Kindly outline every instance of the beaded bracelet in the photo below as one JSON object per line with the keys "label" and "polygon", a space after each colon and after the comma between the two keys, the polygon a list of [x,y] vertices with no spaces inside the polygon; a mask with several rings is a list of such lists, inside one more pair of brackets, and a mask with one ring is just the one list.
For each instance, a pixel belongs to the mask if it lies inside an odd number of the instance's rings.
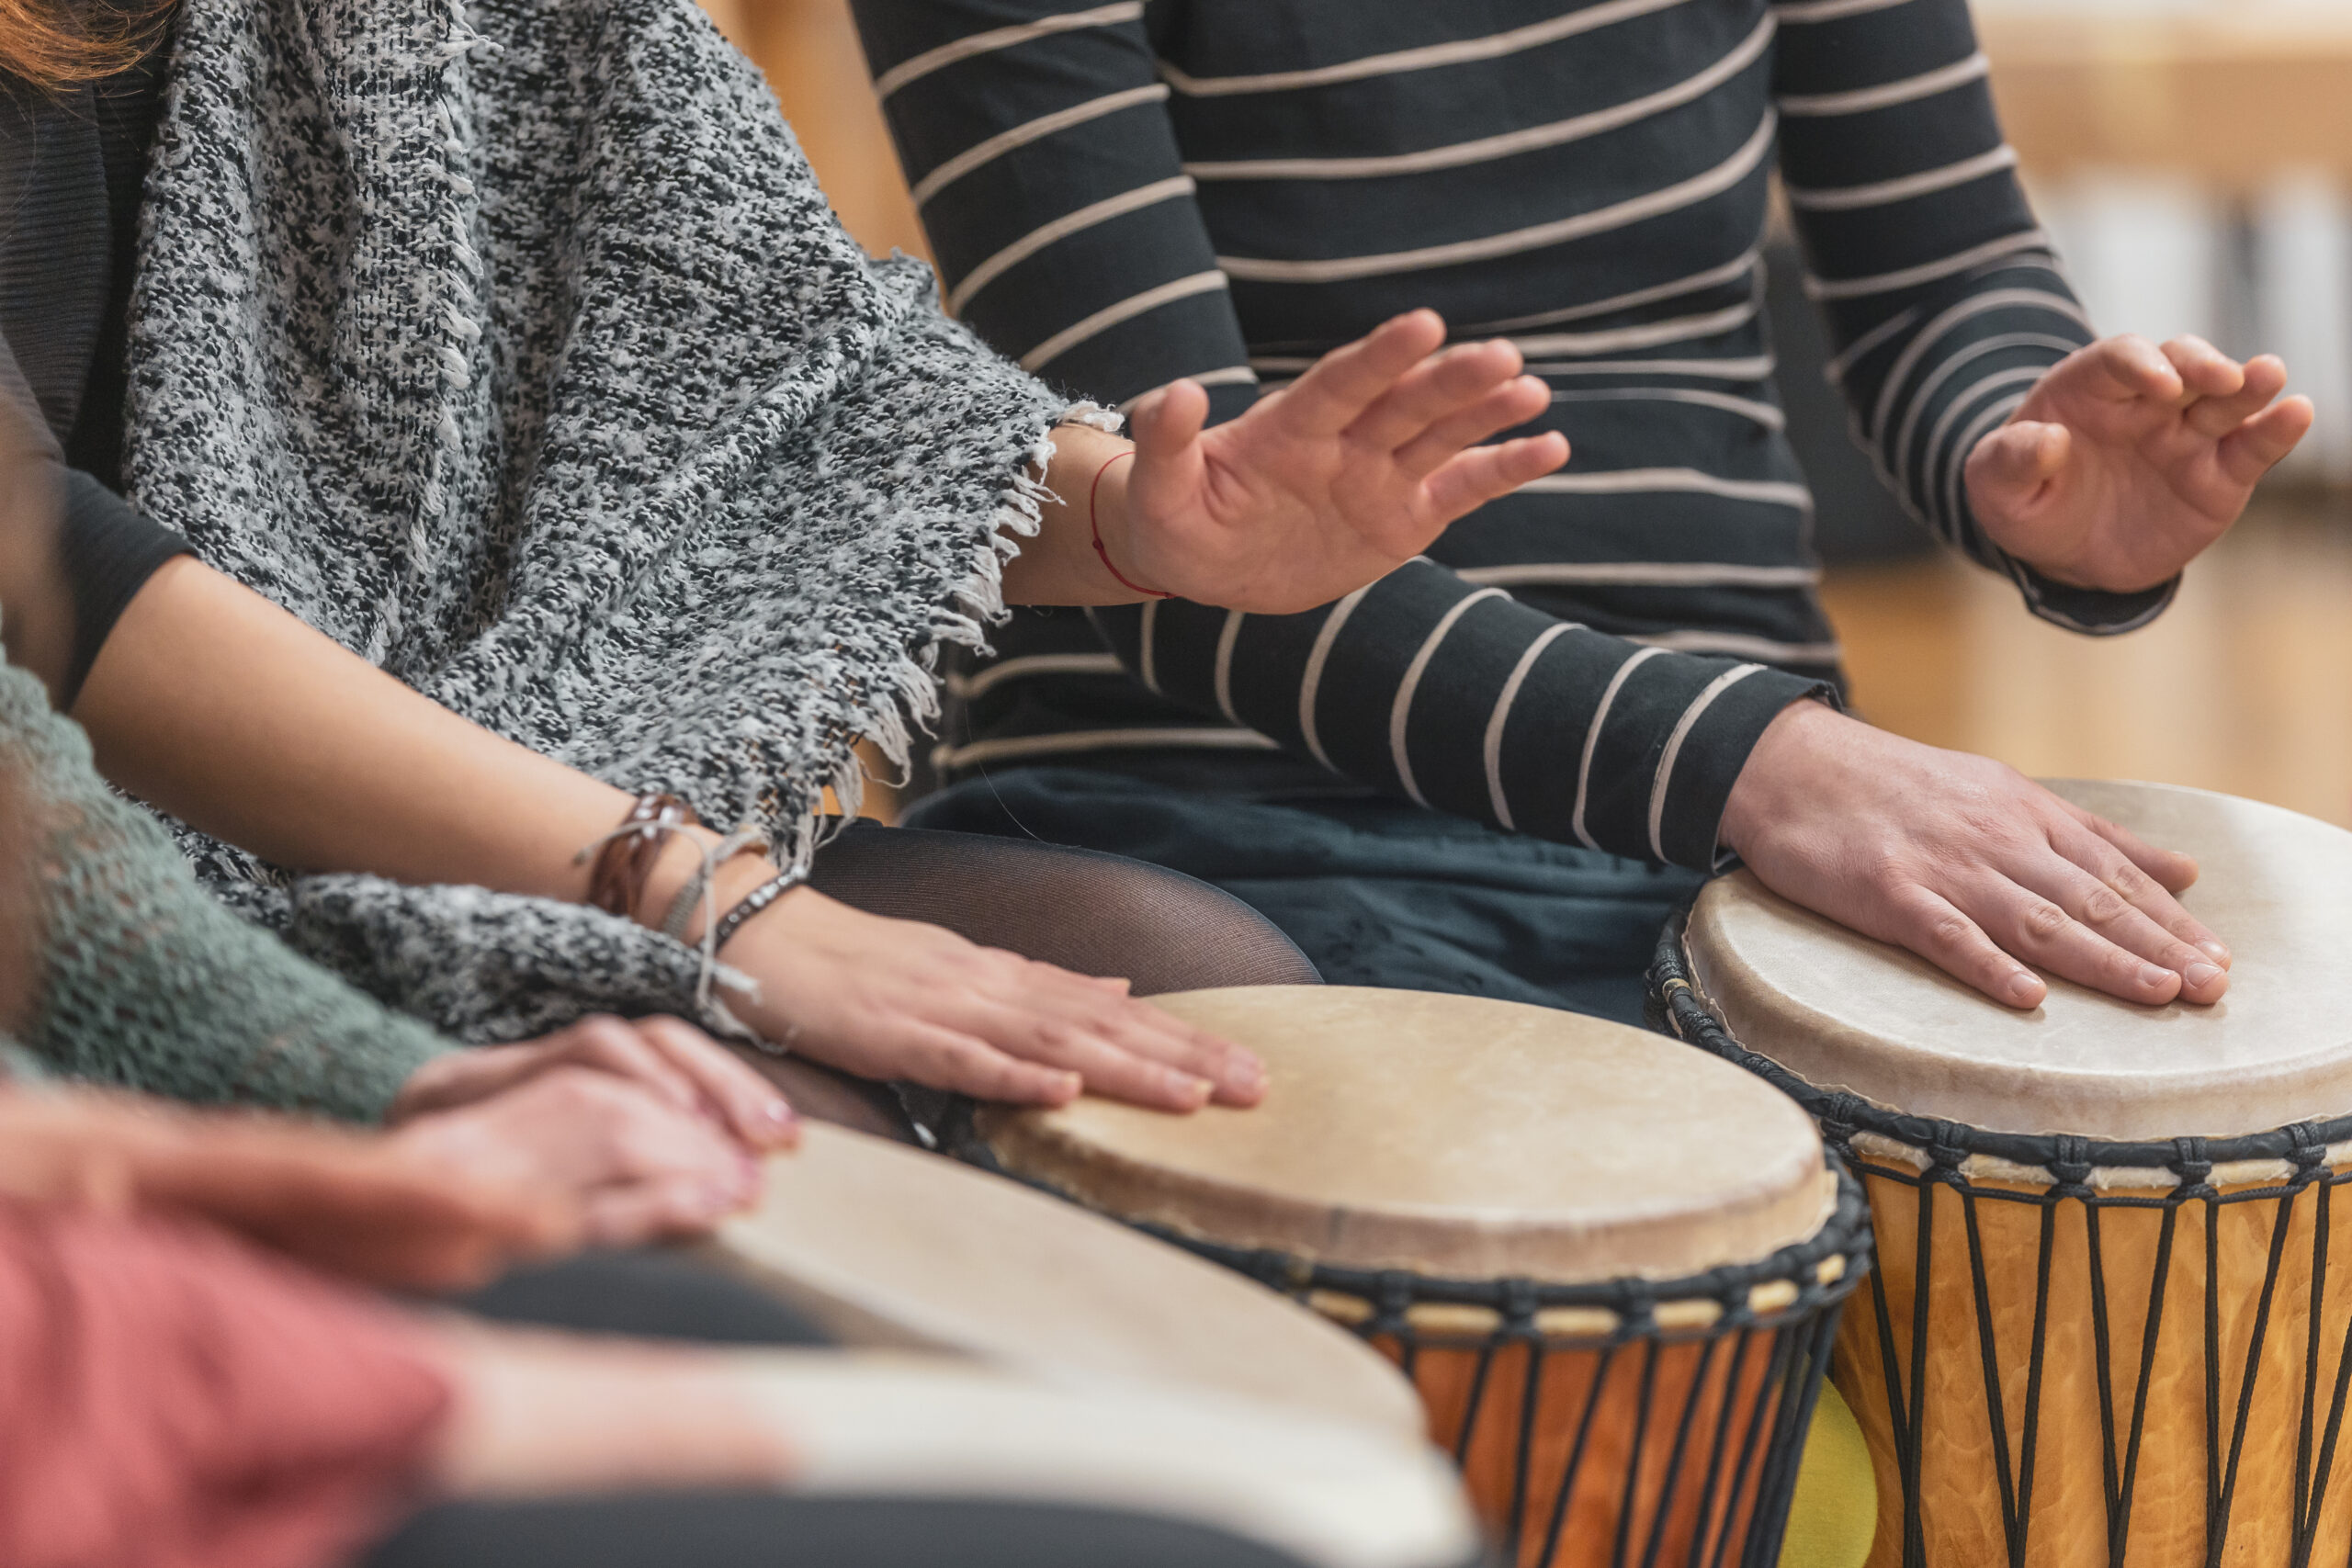
{"label": "beaded bracelet", "polygon": [[724,915],[706,938],[706,951],[715,954],[737,931],[741,926],[805,880],[808,873],[798,870],[786,870],[754,889]]}

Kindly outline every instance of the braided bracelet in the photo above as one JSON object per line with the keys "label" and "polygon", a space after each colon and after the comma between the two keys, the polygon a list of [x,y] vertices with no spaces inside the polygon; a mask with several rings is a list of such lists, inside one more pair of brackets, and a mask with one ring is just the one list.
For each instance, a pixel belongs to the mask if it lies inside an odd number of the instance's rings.
{"label": "braided bracelet", "polygon": [[667,936],[682,942],[697,903],[706,906],[706,916],[715,918],[718,912],[711,896],[713,880],[718,865],[742,853],[755,852],[765,853],[773,846],[765,830],[757,827],[746,827],[720,840],[716,846],[703,852],[697,869],[674,896],[660,929]]}
{"label": "braided bracelet", "polygon": [[715,954],[737,931],[741,926],[805,880],[808,873],[797,870],[786,870],[762,885],[745,897],[722,917],[707,938],[706,951]]}
{"label": "braided bracelet", "polygon": [[589,905],[611,914],[631,919],[659,857],[662,845],[671,833],[698,822],[694,811],[682,798],[665,792],[639,795],[619,825],[582,847],[573,858],[576,864],[594,858],[587,899]]}
{"label": "braided bracelet", "polygon": [[1092,547],[1109,575],[1123,587],[1131,592],[1157,599],[1172,599],[1175,594],[1144,586],[1126,578],[1112,561],[1101,534],[1096,503],[1102,479],[1112,465],[1122,458],[1132,457],[1136,454],[1131,446],[1107,459],[1099,467],[1089,490],[1088,512]]}

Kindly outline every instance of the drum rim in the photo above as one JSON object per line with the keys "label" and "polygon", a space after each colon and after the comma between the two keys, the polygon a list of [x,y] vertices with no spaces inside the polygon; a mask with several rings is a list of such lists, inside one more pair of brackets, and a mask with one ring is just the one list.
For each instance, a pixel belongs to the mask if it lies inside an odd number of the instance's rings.
{"label": "drum rim", "polygon": [[2290,1122],[2265,1132],[2214,1137],[2186,1135],[2157,1141],[2107,1140],[2080,1134],[1998,1133],[1962,1122],[1900,1112],[1850,1091],[1825,1089],[1740,1043],[1702,999],[1691,977],[1684,942],[1696,895],[1682,904],[1662,931],[1645,980],[1653,1028],[1756,1074],[1797,1101],[1820,1122],[1833,1149],[1850,1155],[1855,1134],[1869,1134],[1921,1152],[1936,1166],[1955,1167],[1973,1156],[2049,1172],[2060,1188],[2085,1187],[2098,1170],[2168,1170],[2190,1186],[2207,1182],[2216,1166],[2262,1162],[2285,1164],[2306,1175],[2326,1170],[2329,1146],[2352,1140],[2352,1114],[2323,1121]]}
{"label": "drum rim", "polygon": [[[1311,1292],[1330,1292],[1360,1299],[1372,1308],[1366,1319],[1345,1325],[1361,1337],[1413,1331],[1405,1315],[1408,1307],[1427,1303],[1487,1308],[1498,1314],[1494,1336],[1607,1345],[1647,1338],[1715,1338],[1747,1328],[1775,1326],[1809,1320],[1840,1305],[1869,1272],[1874,1247],[1866,1193],[1836,1149],[1825,1144],[1825,1163],[1837,1182],[1831,1212],[1815,1233],[1764,1258],[1668,1278],[1634,1276],[1572,1283],[1514,1278],[1466,1280],[1400,1269],[1380,1269],[1325,1264],[1281,1249],[1230,1247],[1159,1224],[1135,1220],[1097,1207],[1046,1180],[1004,1168],[982,1139],[958,1139],[954,1153],[969,1163],[1246,1275],[1277,1292],[1303,1300]],[[1614,1314],[1617,1326],[1606,1334],[1565,1336],[1542,1332],[1533,1314],[1560,1309],[1590,1309]],[[1684,1302],[1712,1302],[1724,1311],[1702,1330],[1678,1330],[1657,1324],[1657,1308]],[[1752,1292],[1784,1281],[1796,1287],[1795,1299],[1765,1312],[1752,1306]]]}

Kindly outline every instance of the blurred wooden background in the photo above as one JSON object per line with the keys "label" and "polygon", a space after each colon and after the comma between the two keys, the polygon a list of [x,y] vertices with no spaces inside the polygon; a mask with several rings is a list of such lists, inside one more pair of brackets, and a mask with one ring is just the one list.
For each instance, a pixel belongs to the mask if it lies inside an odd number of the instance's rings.
{"label": "blurred wooden background", "polygon": [[[2151,628],[2116,639],[2086,639],[2030,620],[2007,585],[1939,554],[1833,570],[1825,593],[1845,640],[1859,708],[1876,723],[1930,743],[1985,752],[2036,774],[2141,778],[2196,785],[2273,801],[2338,823],[2352,822],[2352,510],[2341,491],[2301,485],[2269,497],[2192,571],[2177,604]],[[2352,7],[2322,0],[2119,0],[2071,6],[2049,0],[1986,0],[1981,17],[2007,122],[2030,177],[2045,182],[2117,170],[2186,179],[2234,198],[2280,175],[2352,185]],[[719,27],[765,71],[845,226],[871,250],[922,253],[922,236],[876,107],[843,0],[705,0]],[[2312,299],[2318,319],[2341,320],[2344,301]]]}

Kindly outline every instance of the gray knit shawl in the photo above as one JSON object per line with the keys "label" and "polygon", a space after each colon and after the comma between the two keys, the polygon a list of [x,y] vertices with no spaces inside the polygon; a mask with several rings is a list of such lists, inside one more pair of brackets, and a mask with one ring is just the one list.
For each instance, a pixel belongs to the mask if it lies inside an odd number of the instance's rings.
{"label": "gray knit shawl", "polygon": [[[999,528],[1035,528],[1034,488],[1020,477],[1065,405],[936,312],[929,273],[912,262],[871,263],[839,228],[765,85],[686,0],[186,0],[148,192],[133,317],[128,470],[134,501],[192,540],[201,557],[458,713],[628,790],[675,790],[717,825],[761,819],[797,853],[822,786],[856,795],[853,740],[867,735],[903,761],[911,720],[935,711],[931,665],[943,641],[973,643],[998,605]],[[198,834],[182,840],[215,888],[383,998],[469,1039],[515,1035],[598,1007],[685,1007],[696,965],[684,948],[581,908],[462,889],[401,889],[368,877],[290,878]]]}

